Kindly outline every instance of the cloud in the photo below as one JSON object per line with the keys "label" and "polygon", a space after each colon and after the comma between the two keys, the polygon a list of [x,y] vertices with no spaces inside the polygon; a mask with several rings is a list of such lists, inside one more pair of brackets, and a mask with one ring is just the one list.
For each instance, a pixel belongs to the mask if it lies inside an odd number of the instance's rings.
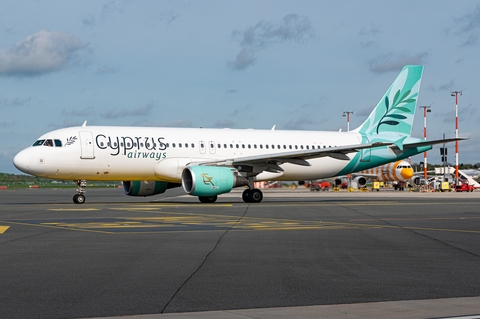
{"label": "cloud", "polygon": [[81,22],[84,26],[89,27],[94,27],[96,25],[96,21],[95,16],[91,14],[88,14],[83,17],[82,16]]}
{"label": "cloud", "polygon": [[133,117],[149,115],[151,111],[155,106],[156,102],[152,101],[150,101],[147,105],[138,107],[133,109],[123,109],[121,110],[113,109],[103,113],[101,115],[102,118],[111,119],[115,119],[125,117]]}
{"label": "cloud", "polygon": [[266,21],[261,21],[254,26],[249,27],[243,31],[236,30],[232,32],[232,38],[240,44],[241,48],[234,61],[228,61],[228,65],[234,69],[239,70],[245,69],[253,65],[256,60],[255,54],[259,51],[276,44],[288,42],[296,42],[298,43],[314,36],[313,29],[310,22],[307,17],[302,17],[296,14],[288,14],[277,25]]}
{"label": "cloud", "polygon": [[283,127],[284,129],[289,130],[302,130],[306,129],[305,126],[309,125],[313,125],[317,124],[317,122],[305,116],[296,119],[292,119],[286,123]]}
{"label": "cloud", "polygon": [[429,53],[425,52],[421,52],[414,55],[407,56],[409,55],[386,54],[380,56],[369,63],[370,70],[375,73],[384,73],[394,71],[396,72],[401,70],[405,65],[423,65],[429,56]]}
{"label": "cloud", "polygon": [[227,119],[219,119],[221,120],[217,120],[214,124],[214,127],[226,128],[230,128],[235,126],[235,122],[233,120]]}
{"label": "cloud", "polygon": [[24,106],[30,102],[31,101],[31,97],[25,98],[18,98],[10,99],[0,96],[0,106],[2,105],[8,107],[20,107]]}
{"label": "cloud", "polygon": [[80,109],[75,108],[71,110],[68,110],[64,109],[60,112],[64,115],[69,116],[92,116],[96,114],[96,113],[93,107],[91,106]]}
{"label": "cloud", "polygon": [[373,40],[374,39],[378,38],[378,37],[382,32],[381,27],[371,23],[370,26],[366,27],[364,26],[358,33],[359,37],[366,40],[360,41],[360,46],[364,48],[377,47],[378,47],[378,45],[377,41]]}
{"label": "cloud", "polygon": [[456,35],[466,35],[466,39],[462,45],[463,46],[472,46],[478,44],[479,37],[480,21],[480,4],[477,4],[475,8],[455,21],[455,25],[457,26],[457,30]]}
{"label": "cloud", "polygon": [[99,68],[95,71],[95,75],[102,75],[115,73],[119,68],[119,66],[117,66],[103,65],[103,66]]}
{"label": "cloud", "polygon": [[245,118],[250,112],[253,108],[253,106],[251,105],[244,105],[246,106],[236,108],[231,112],[226,115],[229,117],[238,117]]}
{"label": "cloud", "polygon": [[78,64],[80,60],[77,55],[79,51],[87,47],[79,38],[73,35],[57,31],[50,32],[45,30],[41,30],[34,34],[29,36],[15,45],[7,51],[0,49],[0,75],[9,76],[36,76],[58,71],[66,67],[70,64]]}

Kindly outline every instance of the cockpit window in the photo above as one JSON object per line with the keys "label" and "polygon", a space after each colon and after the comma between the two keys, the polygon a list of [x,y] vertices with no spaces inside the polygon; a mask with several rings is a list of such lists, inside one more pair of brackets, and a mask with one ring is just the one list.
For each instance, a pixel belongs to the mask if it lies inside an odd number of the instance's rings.
{"label": "cockpit window", "polygon": [[51,147],[61,147],[63,146],[61,140],[57,139],[51,140],[53,139],[41,139],[41,140],[34,141],[36,142],[31,146],[42,146],[40,145]]}
{"label": "cockpit window", "polygon": [[31,146],[38,146],[43,145],[43,144],[45,140],[38,140]]}

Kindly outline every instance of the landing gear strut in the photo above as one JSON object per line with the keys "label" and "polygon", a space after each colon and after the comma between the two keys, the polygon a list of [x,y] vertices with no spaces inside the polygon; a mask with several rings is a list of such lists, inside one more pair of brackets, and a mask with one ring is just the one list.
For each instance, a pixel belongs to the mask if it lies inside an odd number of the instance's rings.
{"label": "landing gear strut", "polygon": [[82,204],[85,202],[85,198],[84,194],[85,192],[85,188],[87,185],[87,184],[86,180],[77,180],[76,183],[78,187],[77,188],[77,193],[73,198],[73,202],[76,204]]}

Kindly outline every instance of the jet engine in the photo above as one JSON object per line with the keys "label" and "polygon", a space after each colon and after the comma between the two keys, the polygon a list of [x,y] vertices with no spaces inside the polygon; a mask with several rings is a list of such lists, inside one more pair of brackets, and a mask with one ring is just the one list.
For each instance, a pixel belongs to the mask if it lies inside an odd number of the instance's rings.
{"label": "jet engine", "polygon": [[421,178],[419,176],[416,176],[412,177],[409,181],[410,185],[415,186],[419,186],[421,183]]}
{"label": "jet engine", "polygon": [[356,183],[358,189],[362,188],[366,186],[367,182],[366,178],[363,176],[357,176],[351,181],[354,183]]}
{"label": "jet engine", "polygon": [[164,193],[167,189],[180,186],[179,184],[175,184],[166,182],[156,181],[122,181],[122,187],[125,194],[131,196],[149,196]]}
{"label": "jet engine", "polygon": [[221,194],[230,192],[235,187],[248,185],[248,180],[235,172],[233,168],[210,166],[188,166],[183,170],[182,177],[182,185],[186,194],[197,196],[215,196]]}

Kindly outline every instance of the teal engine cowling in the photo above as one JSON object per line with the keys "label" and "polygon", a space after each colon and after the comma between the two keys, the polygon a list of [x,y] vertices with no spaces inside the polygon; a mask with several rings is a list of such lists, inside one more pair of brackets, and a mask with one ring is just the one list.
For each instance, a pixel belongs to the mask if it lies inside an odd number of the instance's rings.
{"label": "teal engine cowling", "polygon": [[174,184],[166,182],[156,181],[122,181],[123,186],[122,187],[125,194],[131,196],[149,196],[164,193],[167,189],[180,186],[179,184]]}
{"label": "teal engine cowling", "polygon": [[182,185],[186,194],[197,196],[213,196],[230,192],[235,187],[248,185],[248,180],[245,178],[237,174],[233,168],[210,166],[189,166],[184,169],[182,175]]}

